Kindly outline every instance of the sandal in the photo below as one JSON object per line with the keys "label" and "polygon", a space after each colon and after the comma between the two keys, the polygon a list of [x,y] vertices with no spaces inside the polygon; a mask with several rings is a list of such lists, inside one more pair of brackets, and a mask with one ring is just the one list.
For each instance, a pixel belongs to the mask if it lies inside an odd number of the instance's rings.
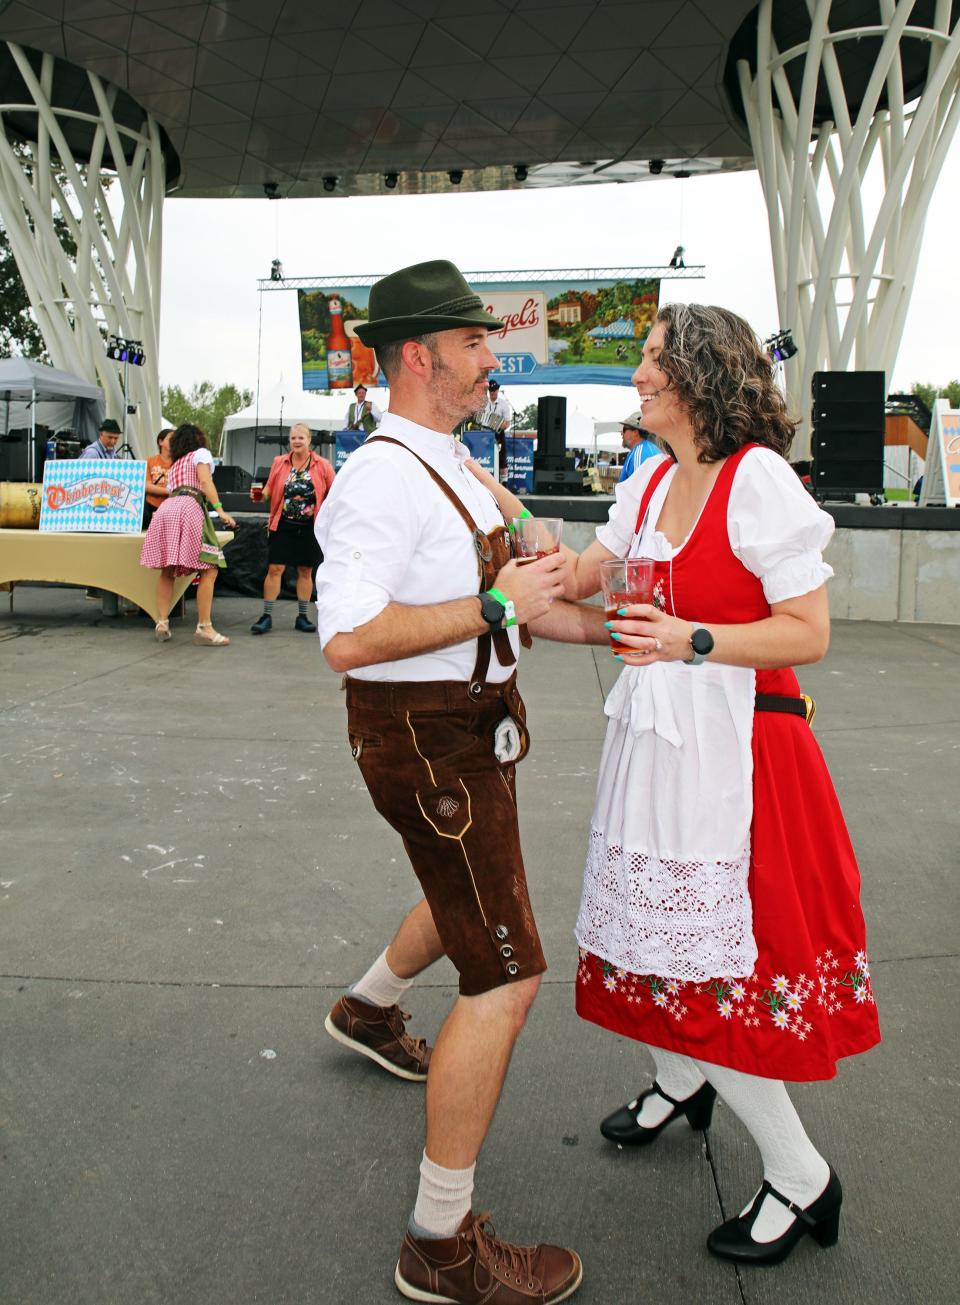
{"label": "sandal", "polygon": [[198,623],[193,638],[194,644],[208,646],[225,646],[230,643],[230,639],[216,631],[211,623]]}
{"label": "sandal", "polygon": [[165,619],[156,621],[155,628],[155,636],[157,640],[161,642],[169,640],[171,636],[168,619]]}

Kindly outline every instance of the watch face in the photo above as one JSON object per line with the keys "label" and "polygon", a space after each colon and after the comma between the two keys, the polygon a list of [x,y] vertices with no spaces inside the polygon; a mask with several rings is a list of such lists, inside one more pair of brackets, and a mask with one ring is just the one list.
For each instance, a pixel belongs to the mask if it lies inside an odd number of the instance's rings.
{"label": "watch face", "polygon": [[699,628],[694,631],[691,637],[691,646],[696,654],[700,656],[706,656],[714,649],[714,641],[713,637],[707,629]]}
{"label": "watch face", "polygon": [[490,624],[498,626],[502,623],[505,613],[504,606],[490,594],[485,592],[480,595],[481,609],[484,620]]}

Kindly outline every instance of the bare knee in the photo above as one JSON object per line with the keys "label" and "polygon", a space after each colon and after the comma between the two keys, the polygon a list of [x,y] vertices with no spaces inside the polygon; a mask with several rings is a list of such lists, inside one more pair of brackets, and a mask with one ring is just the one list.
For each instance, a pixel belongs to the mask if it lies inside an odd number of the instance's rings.
{"label": "bare knee", "polygon": [[281,577],[285,569],[285,564],[268,564],[268,575],[272,577]]}
{"label": "bare knee", "polygon": [[499,1024],[512,1027],[516,1036],[522,1028],[540,985],[540,975],[506,984],[474,997],[466,997],[460,999],[472,1005],[477,1015],[494,1020]]}

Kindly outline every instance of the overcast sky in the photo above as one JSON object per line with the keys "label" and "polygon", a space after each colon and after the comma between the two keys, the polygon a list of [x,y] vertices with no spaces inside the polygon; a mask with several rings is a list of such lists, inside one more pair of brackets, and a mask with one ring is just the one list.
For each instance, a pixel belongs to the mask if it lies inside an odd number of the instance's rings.
{"label": "overcast sky", "polygon": [[[165,207],[160,382],[185,386],[206,379],[256,390],[258,355],[262,392],[272,389],[280,377],[299,390],[299,340],[295,291],[262,295],[262,341],[258,351],[259,298],[256,279],[268,276],[272,258],[279,257],[287,276],[329,276],[384,273],[420,260],[447,256],[465,270],[596,268],[667,263],[677,243],[685,245],[687,264],[705,264],[705,280],[664,282],[660,300],[700,300],[724,305],[745,316],[764,337],[778,328],[765,208],[757,172],[681,180],[667,176],[636,184],[440,196],[293,200],[168,200]],[[955,143],[930,209],[909,317],[890,389],[907,388],[915,381],[945,382],[960,375],[956,303],[960,302],[960,263],[955,248],[957,215],[960,211],[960,143]],[[510,388],[515,407],[524,404],[522,386]]]}

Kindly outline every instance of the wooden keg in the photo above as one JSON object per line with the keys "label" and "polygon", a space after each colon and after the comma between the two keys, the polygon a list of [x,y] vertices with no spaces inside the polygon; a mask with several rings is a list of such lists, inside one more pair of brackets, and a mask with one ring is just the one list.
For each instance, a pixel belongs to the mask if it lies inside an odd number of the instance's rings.
{"label": "wooden keg", "polygon": [[42,485],[35,483],[0,482],[0,528],[38,529],[40,520]]}

